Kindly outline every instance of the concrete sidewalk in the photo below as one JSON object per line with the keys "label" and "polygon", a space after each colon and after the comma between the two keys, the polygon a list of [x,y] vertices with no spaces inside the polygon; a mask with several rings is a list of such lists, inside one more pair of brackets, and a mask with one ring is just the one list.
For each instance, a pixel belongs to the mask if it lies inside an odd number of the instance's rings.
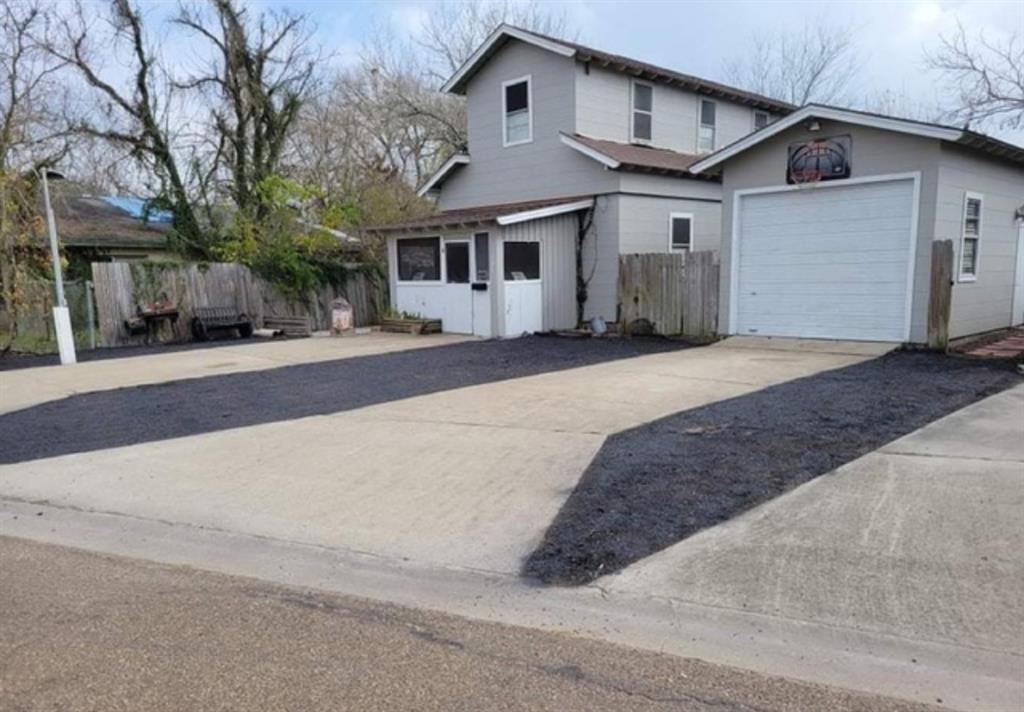
{"label": "concrete sidewalk", "polygon": [[1020,675],[1024,663],[1024,385],[972,405],[733,520],[703,532],[633,566],[607,582],[606,588],[614,593],[658,597],[687,604],[735,610],[847,630],[952,646],[960,663],[967,668],[974,653],[996,653],[1004,657],[1003,674],[1017,670],[1015,708],[1024,709],[1024,689]]}
{"label": "concrete sidewalk", "polygon": [[262,370],[305,363],[311,363],[455,343],[466,341],[469,337],[445,334],[419,336],[376,332],[368,335],[337,338],[319,338],[269,341],[247,340],[234,345],[166,352],[83,362],[69,366],[52,366],[0,371],[0,414],[81,393],[232,373]]}

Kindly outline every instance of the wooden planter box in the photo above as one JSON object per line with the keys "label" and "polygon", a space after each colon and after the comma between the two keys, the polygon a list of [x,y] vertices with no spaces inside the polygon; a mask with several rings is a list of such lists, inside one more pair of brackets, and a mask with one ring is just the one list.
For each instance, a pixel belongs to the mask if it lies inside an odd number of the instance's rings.
{"label": "wooden planter box", "polygon": [[420,319],[384,318],[381,322],[381,330],[387,332],[392,332],[418,334],[423,334],[440,333],[442,330],[442,321],[435,319]]}

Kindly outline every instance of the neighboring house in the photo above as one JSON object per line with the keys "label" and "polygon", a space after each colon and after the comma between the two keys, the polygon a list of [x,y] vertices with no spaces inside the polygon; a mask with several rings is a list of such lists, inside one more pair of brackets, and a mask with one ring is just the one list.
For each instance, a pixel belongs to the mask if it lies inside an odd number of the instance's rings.
{"label": "neighboring house", "polygon": [[168,234],[171,228],[171,214],[157,210],[145,215],[145,200],[128,197],[80,195],[54,192],[53,205],[58,236],[70,262],[80,264],[89,262],[159,260],[173,259],[174,255],[169,251]]}
{"label": "neighboring house", "polygon": [[691,174],[687,169],[699,158],[791,112],[795,106],[649,64],[507,26],[498,28],[442,88],[466,96],[469,152],[452,156],[420,191],[436,197],[439,214],[377,229],[387,235],[392,303],[399,310],[442,319],[445,330],[495,337],[577,325],[577,254],[580,237],[580,273],[587,281],[584,316],[616,319],[618,258],[623,253],[718,249],[722,198],[720,182]]}
{"label": "neighboring house", "polygon": [[1024,230],[1018,210],[1024,202],[1024,149],[966,130],[820,106],[796,107],[744,91],[509,26],[499,27],[443,87],[467,98],[469,152],[452,156],[420,191],[437,197],[438,214],[378,229],[387,236],[392,304],[400,310],[443,320],[444,330],[499,337],[576,326],[578,300],[585,296],[583,316],[617,319],[618,262],[620,254],[704,250],[719,251],[722,264],[719,333],[913,342],[926,342],[932,240],[952,239],[957,249],[949,336],[967,336],[1024,321]]}
{"label": "neighboring house", "polygon": [[927,341],[932,241],[951,240],[955,251],[949,337],[957,338],[1024,323],[1024,149],[971,131],[831,107],[809,105],[755,134],[746,137],[690,167],[697,175],[720,174],[724,184],[719,332],[923,343]]}

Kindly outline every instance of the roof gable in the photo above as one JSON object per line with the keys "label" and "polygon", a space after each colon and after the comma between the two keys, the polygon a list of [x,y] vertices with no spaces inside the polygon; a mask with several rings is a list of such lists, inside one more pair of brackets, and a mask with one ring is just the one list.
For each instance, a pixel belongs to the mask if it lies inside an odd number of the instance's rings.
{"label": "roof gable", "polygon": [[442,87],[442,91],[464,95],[468,83],[484,64],[510,40],[518,40],[551,52],[583,62],[589,62],[636,77],[666,84],[705,95],[720,97],[757,108],[783,113],[792,112],[796,107],[785,102],[648,63],[565,40],[559,39],[509,25],[501,25],[488,37]]}
{"label": "roof gable", "polygon": [[1024,162],[1024,148],[968,130],[943,125],[824,105],[810,104],[789,115],[722,148],[690,166],[689,171],[695,174],[707,172],[731,158],[796,125],[812,119],[824,119],[927,138],[956,143],[1015,162]]}

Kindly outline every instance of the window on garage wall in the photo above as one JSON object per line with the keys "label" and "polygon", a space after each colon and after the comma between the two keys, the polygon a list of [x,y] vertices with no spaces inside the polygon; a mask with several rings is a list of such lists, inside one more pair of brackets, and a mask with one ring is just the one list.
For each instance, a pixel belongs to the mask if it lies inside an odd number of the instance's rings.
{"label": "window on garage wall", "polygon": [[669,220],[669,247],[671,251],[689,251],[692,247],[692,237],[693,215],[689,213],[671,213]]}
{"label": "window on garage wall", "polygon": [[982,211],[983,197],[979,194],[967,192],[965,196],[963,212],[959,273],[960,281],[972,281],[977,279],[980,242],[982,233]]}
{"label": "window on garage wall", "polygon": [[504,262],[504,279],[510,281],[536,280],[540,278],[540,269],[539,242],[505,242],[503,250]]}
{"label": "window on garage wall", "polygon": [[396,240],[398,268],[398,280],[415,282],[424,281],[440,281],[440,237],[429,237],[427,238],[412,238],[400,239]]}

